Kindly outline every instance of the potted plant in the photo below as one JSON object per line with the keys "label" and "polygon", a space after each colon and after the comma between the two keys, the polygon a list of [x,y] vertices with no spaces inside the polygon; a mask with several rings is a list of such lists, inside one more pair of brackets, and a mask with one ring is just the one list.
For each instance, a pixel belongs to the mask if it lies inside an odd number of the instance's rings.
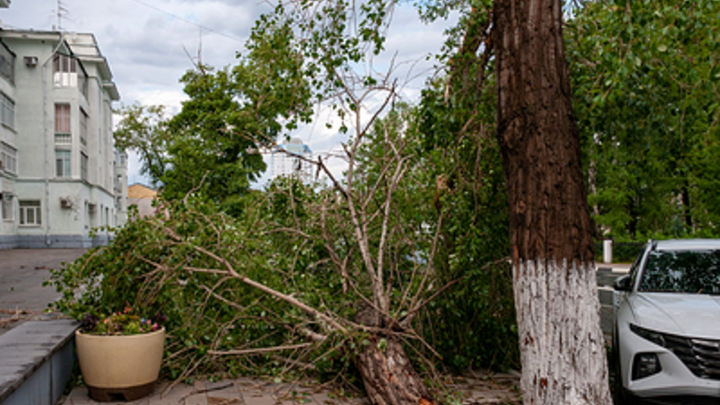
{"label": "potted plant", "polygon": [[133,314],[129,307],[122,312],[117,312],[105,317],[88,315],[83,319],[81,327],[76,333],[76,347],[82,375],[90,395],[94,400],[104,402],[112,401],[122,397],[127,401],[132,401],[148,395],[152,393],[162,364],[165,334],[165,328],[161,325],[165,318],[159,314],[152,318],[146,319]]}

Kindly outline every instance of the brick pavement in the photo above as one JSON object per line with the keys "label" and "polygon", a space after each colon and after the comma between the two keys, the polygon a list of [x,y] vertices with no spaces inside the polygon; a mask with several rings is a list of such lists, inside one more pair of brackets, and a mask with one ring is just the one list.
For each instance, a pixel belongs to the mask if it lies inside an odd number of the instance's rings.
{"label": "brick pavement", "polygon": [[[335,396],[332,391],[315,384],[291,383],[276,383],[254,378],[240,378],[215,382],[200,381],[193,385],[179,384],[173,387],[163,396],[170,383],[166,382],[159,384],[153,395],[133,402],[122,401],[99,403],[90,399],[84,387],[76,388],[66,397],[62,405],[97,405],[101,404],[118,405],[122,404],[145,405],[319,405],[367,405],[366,398],[352,398]],[[484,374],[484,375],[458,379],[445,387],[457,394],[459,403],[477,405],[519,404],[519,396],[516,388],[519,383],[517,375],[507,374]]]}

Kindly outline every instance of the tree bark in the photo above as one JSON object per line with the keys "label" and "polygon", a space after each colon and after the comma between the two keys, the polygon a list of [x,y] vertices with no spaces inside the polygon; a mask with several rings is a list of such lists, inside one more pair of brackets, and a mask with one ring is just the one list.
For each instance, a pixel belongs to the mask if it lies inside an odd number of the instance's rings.
{"label": "tree bark", "polygon": [[514,292],[518,322],[522,370],[521,388],[524,404],[589,404],[596,405],[611,404],[603,336],[600,328],[598,299],[596,290],[592,223],[588,211],[586,190],[583,181],[579,136],[572,110],[562,31],[562,6],[560,0],[495,0],[493,18],[498,84],[497,136],[501,149],[510,209],[510,233],[513,257]]}
{"label": "tree bark", "polygon": [[694,229],[693,224],[690,203],[689,185],[686,179],[684,186],[683,184],[682,189],[682,201],[683,209],[685,224],[688,233],[692,233]]}
{"label": "tree bark", "polygon": [[[374,405],[436,405],[421,377],[415,372],[409,359],[400,341],[392,335],[385,336],[373,335],[369,339],[369,344],[361,347],[357,362],[361,377],[370,402]],[[372,308],[366,308],[359,312],[355,319],[357,323],[376,327],[381,326],[376,322],[380,318]]]}

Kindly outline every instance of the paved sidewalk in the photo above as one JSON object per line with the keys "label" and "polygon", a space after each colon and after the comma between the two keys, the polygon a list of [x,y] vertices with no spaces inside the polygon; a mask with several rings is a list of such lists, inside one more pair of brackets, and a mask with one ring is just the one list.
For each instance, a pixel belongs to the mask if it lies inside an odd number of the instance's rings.
{"label": "paved sidewalk", "polygon": [[42,287],[42,282],[50,278],[50,269],[56,269],[61,268],[63,262],[71,262],[78,258],[88,250],[86,249],[14,249],[10,250],[0,250],[0,335],[28,319],[37,319],[48,304],[60,297],[53,287]]}
{"label": "paved sidewalk", "polygon": [[[99,403],[90,399],[85,387],[74,389],[62,404],[67,405],[125,404],[142,405],[297,405],[301,404],[314,405],[362,405],[367,403],[366,398],[356,398],[338,397],[328,388],[324,388],[316,384],[295,384],[283,383],[279,384],[259,379],[249,378],[241,378],[233,380],[225,380],[218,382],[197,382],[193,385],[177,384],[163,397],[164,392],[171,384],[167,382],[159,384],[153,395],[133,402],[124,401]],[[496,374],[476,378],[458,379],[458,382],[447,387],[462,396],[461,403],[477,405],[494,405],[519,403],[516,387],[519,383],[517,376],[506,374]]]}

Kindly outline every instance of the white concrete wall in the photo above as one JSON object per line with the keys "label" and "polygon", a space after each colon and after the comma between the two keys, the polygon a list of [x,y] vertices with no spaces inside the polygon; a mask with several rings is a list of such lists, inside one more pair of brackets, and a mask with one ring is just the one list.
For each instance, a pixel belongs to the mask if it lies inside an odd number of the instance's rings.
{"label": "white concrete wall", "polygon": [[[123,208],[127,206],[123,200],[118,208],[116,194],[126,199],[127,191],[115,190],[116,165],[112,129],[111,105],[113,97],[104,89],[103,80],[110,80],[109,71],[96,48],[78,48],[84,56],[81,61],[88,76],[88,95],[84,96],[79,87],[54,87],[52,53],[58,43],[59,35],[52,33],[43,33],[3,31],[0,35],[17,56],[15,67],[15,86],[0,79],[0,89],[15,99],[15,112],[16,132],[0,126],[0,139],[18,149],[19,176],[9,179],[5,176],[0,184],[0,191],[12,188],[16,197],[14,203],[14,221],[0,223],[0,248],[12,246],[12,235],[35,244],[44,241],[69,247],[75,241],[85,246],[92,243],[88,238],[88,233],[92,227],[124,224]],[[72,141],[70,145],[55,145],[55,103],[70,104]],[[42,205],[42,224],[38,226],[19,226],[18,204],[19,200],[40,200]],[[55,148],[71,150],[71,177],[58,179],[55,172]],[[88,116],[87,141],[84,145],[80,139],[80,126],[81,108]],[[83,180],[81,170],[81,151],[88,156],[88,178]],[[38,64],[33,67],[26,66],[23,60],[24,55],[38,58]],[[93,36],[79,35],[82,45],[94,44]],[[65,198],[73,202],[70,208],[61,207],[60,198]],[[126,166],[118,168],[126,186]],[[95,206],[95,214],[89,214],[87,208],[91,204]],[[108,232],[101,232],[107,238]]]}

